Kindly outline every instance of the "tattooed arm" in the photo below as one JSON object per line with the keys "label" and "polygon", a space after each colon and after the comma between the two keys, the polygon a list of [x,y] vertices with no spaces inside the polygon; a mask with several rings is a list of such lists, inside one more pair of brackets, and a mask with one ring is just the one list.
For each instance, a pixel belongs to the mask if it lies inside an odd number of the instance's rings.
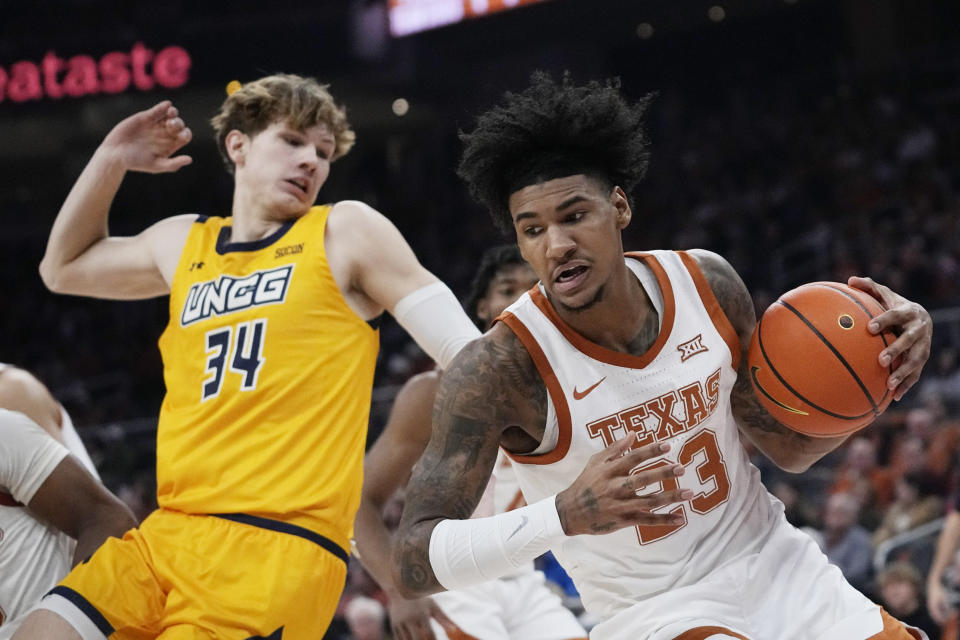
{"label": "tattooed arm", "polygon": [[518,404],[530,406],[530,399],[543,394],[528,392],[526,400],[519,383],[526,387],[536,380],[508,380],[511,376],[517,379],[517,367],[510,353],[516,340],[505,326],[497,325],[494,329],[465,347],[442,375],[434,404],[433,431],[429,442],[408,483],[406,501],[401,521],[394,538],[394,562],[395,582],[407,597],[442,590],[433,572],[428,555],[429,539],[434,528],[442,519],[467,519],[475,508],[494,466],[501,435],[507,426],[517,424],[521,411],[513,407]]}
{"label": "tattooed arm", "polygon": [[546,551],[553,543],[567,535],[607,533],[633,524],[675,525],[677,515],[650,513],[654,509],[690,498],[692,492],[678,490],[637,497],[636,490],[684,473],[681,465],[666,466],[631,475],[630,470],[670,449],[668,444],[657,444],[635,449],[636,437],[628,437],[595,454],[568,488],[554,496],[507,513],[466,521],[477,505],[495,462],[499,443],[518,452],[531,450],[542,436],[548,401],[546,391],[531,359],[514,334],[502,323],[464,348],[442,376],[434,407],[433,434],[408,483],[406,506],[393,542],[394,580],[406,598],[443,590],[438,574],[441,566],[446,587],[456,588],[494,578]]}
{"label": "tattooed arm", "polygon": [[756,317],[751,297],[745,285],[731,265],[717,254],[703,250],[691,250],[687,253],[696,260],[725,314],[738,334],[741,347],[740,363],[737,378],[731,393],[732,410],[740,431],[763,453],[781,469],[797,473],[804,471],[825,455],[838,447],[846,440],[847,436],[831,438],[812,438],[789,429],[771,417],[756,398],[750,379],[747,354],[756,323]]}

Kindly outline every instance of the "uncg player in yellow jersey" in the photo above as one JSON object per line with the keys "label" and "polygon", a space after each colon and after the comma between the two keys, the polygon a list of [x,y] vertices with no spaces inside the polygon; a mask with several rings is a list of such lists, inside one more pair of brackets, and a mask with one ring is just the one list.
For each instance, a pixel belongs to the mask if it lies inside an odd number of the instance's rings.
{"label": "uncg player in yellow jersey", "polygon": [[121,540],[111,539],[52,590],[21,628],[17,638],[320,638],[327,628],[344,584],[349,541],[362,483],[362,462],[378,337],[372,321],[387,309],[442,367],[467,342],[479,334],[450,291],[420,264],[399,232],[382,214],[357,201],[313,206],[332,162],[349,151],[355,138],[343,111],[314,79],[274,74],[233,91],[212,121],[223,158],[235,181],[231,217],[176,216],[159,221],[132,238],[108,235],[107,212],[126,172],[172,173],[192,162],[176,152],[191,140],[191,132],[168,101],[123,120],[108,134],[76,182],[56,218],[40,270],[46,285],[54,292],[121,300],[170,295],[170,320],[160,340],[167,392],[160,413],[157,450],[158,509]]}

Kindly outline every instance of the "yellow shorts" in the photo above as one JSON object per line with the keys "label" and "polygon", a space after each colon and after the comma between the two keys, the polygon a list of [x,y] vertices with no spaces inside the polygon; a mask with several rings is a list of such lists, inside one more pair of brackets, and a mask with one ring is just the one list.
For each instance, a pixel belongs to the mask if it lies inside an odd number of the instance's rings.
{"label": "yellow shorts", "polygon": [[122,539],[111,538],[87,560],[77,566],[44,600],[42,606],[65,617],[85,637],[186,639],[191,638],[314,640],[323,636],[333,616],[345,582],[347,554],[335,544],[313,532],[281,522],[240,514],[215,516],[191,515],[160,509],[146,518],[139,528],[127,532]]}

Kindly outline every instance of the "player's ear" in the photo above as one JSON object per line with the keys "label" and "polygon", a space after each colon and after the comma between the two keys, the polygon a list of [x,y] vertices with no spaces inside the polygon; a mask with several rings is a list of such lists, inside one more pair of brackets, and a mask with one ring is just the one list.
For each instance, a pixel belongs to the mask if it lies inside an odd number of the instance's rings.
{"label": "player's ear", "polygon": [[227,153],[230,158],[236,166],[242,166],[245,159],[246,152],[249,141],[249,137],[245,134],[238,130],[234,129],[229,132],[226,137],[224,142]]}
{"label": "player's ear", "polygon": [[488,302],[486,298],[481,298],[477,303],[476,311],[475,315],[485,327],[489,325],[492,319],[491,316]]}
{"label": "player's ear", "polygon": [[620,186],[615,186],[612,191],[610,197],[610,202],[616,211],[617,227],[622,230],[628,226],[632,217],[632,211],[627,196]]}

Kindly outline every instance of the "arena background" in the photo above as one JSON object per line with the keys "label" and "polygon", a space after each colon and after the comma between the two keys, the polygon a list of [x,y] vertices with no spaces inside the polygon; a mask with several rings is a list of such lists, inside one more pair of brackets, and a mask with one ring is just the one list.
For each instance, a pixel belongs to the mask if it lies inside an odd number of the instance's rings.
{"label": "arena background", "polygon": [[[226,84],[280,71],[311,75],[327,83],[345,106],[359,137],[354,151],[335,164],[320,201],[360,198],[394,220],[425,265],[463,296],[481,250],[502,238],[487,215],[471,202],[453,171],[460,151],[456,133],[506,90],[523,88],[532,70],[569,71],[579,80],[619,76],[629,96],[659,92],[648,117],[654,150],[649,175],[633,194],[634,220],[624,239],[628,249],[704,247],[722,253],[741,272],[761,311],[779,293],[802,282],[868,274],[927,306],[935,317],[935,352],[917,389],[864,434],[876,453],[876,468],[906,472],[899,448],[907,436],[922,439],[923,453],[941,456],[936,495],[948,505],[955,490],[955,440],[944,449],[936,438],[956,427],[960,382],[955,356],[960,340],[960,209],[960,3],[945,0],[545,0],[409,35],[390,35],[387,0],[231,2],[68,0],[57,2],[3,2],[0,9],[0,185],[3,340],[0,359],[33,369],[71,411],[109,486],[142,511],[153,500],[153,440],[163,387],[157,341],[166,320],[166,300],[120,303],[56,296],[44,290],[36,269],[58,207],[100,139],[125,115],[171,98],[193,130],[192,165],[171,176],[129,175],[116,200],[110,222],[113,233],[134,233],[163,216],[187,212],[227,214],[233,182],[221,165],[207,120],[222,101]],[[88,56],[96,61],[113,52],[130,52],[137,44],[154,52],[178,46],[190,57],[189,70],[170,66],[165,83],[143,78],[118,93],[107,93],[101,77],[57,98],[42,76],[40,89],[14,85],[30,63],[43,75],[43,61]],[[370,434],[377,436],[398,384],[430,364],[391,319],[384,326]],[[825,497],[851,465],[841,450],[803,476],[789,480],[810,513],[805,523],[817,530]],[[881,504],[864,504],[860,524],[875,529],[885,516]],[[347,596],[375,589],[360,576],[352,579]],[[923,570],[929,548],[907,558]],[[764,466],[768,487],[784,480]],[[392,7],[410,7],[416,0],[391,0]],[[934,425],[912,426],[920,414]],[[872,574],[862,588],[875,589]]]}

